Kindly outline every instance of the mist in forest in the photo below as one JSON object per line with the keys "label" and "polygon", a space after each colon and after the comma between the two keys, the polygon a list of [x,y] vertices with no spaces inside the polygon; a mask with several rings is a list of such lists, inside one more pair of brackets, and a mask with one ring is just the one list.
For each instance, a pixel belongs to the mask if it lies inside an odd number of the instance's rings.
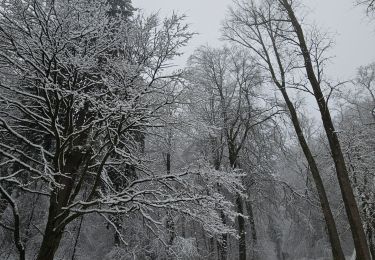
{"label": "mist in forest", "polygon": [[375,0],[321,1],[284,0],[156,1],[134,0],[4,0],[0,2],[0,260],[15,260],[294,260],[330,259],[339,260],[375,260]]}

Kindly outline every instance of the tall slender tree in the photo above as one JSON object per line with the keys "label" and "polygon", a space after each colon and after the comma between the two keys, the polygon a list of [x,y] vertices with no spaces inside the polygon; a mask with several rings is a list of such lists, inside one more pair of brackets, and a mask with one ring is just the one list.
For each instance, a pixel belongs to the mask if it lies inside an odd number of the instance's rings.
{"label": "tall slender tree", "polygon": [[293,72],[298,66],[297,62],[298,58],[293,52],[288,49],[290,37],[289,32],[290,26],[278,7],[278,4],[274,1],[266,1],[259,5],[252,1],[249,2],[238,2],[236,9],[231,10],[229,19],[224,23],[224,36],[226,39],[241,45],[253,52],[259,59],[259,64],[266,72],[269,76],[269,80],[275,85],[280,92],[290,116],[294,129],[309,166],[318,193],[320,203],[325,220],[334,259],[344,259],[344,255],[341,245],[336,225],[317,163],[305,137],[298,115],[296,108],[288,93],[287,89],[289,86],[294,87],[291,83],[293,79]]}
{"label": "tall slender tree", "polygon": [[315,71],[313,66],[312,59],[304,34],[304,32],[296,16],[291,2],[287,0],[281,0],[280,2],[284,8],[291,23],[298,41],[297,42],[304,60],[306,75],[310,83],[313,90],[314,96],[318,105],[321,117],[330,148],[332,157],[334,161],[337,175],[343,199],[351,230],[358,258],[364,260],[371,259],[370,253],[363,227],[358,208],[350,182],[347,168],[337,133],[334,126],[327,100],[322,91],[321,84]]}

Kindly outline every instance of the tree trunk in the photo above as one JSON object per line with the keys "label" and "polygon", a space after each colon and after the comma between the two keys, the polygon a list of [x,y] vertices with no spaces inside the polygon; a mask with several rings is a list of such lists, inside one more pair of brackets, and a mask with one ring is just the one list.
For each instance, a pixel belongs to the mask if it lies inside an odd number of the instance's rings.
{"label": "tree trunk", "polygon": [[21,224],[20,216],[17,204],[16,203],[8,192],[0,185],[0,194],[5,197],[5,198],[10,205],[12,210],[13,216],[14,225],[13,230],[14,242],[17,249],[19,253],[19,259],[21,260],[25,260],[25,249],[24,245],[22,241],[21,232],[20,228]]}
{"label": "tree trunk", "polygon": [[[240,194],[236,194],[236,200],[237,212],[241,215],[237,217],[238,222],[239,244],[239,260],[246,260],[247,253],[246,244],[246,237],[245,220],[243,216],[240,216],[244,215],[243,204],[242,198],[241,198]],[[237,147],[233,141],[228,140],[229,160],[231,168],[233,169],[237,168],[238,164],[237,159],[238,161],[238,152],[236,152],[237,148]]]}
{"label": "tree trunk", "polygon": [[172,253],[172,247],[174,242],[175,236],[176,238],[175,224],[172,217],[169,212],[167,214],[166,227],[165,227],[167,231],[167,240],[166,242],[168,247],[167,250],[167,259],[171,259],[172,260],[174,256]]}
{"label": "tree trunk", "polygon": [[[227,258],[227,241],[228,237],[226,233],[221,235],[221,240],[216,240],[217,248],[218,260],[226,260]],[[216,151],[216,149],[213,149],[214,159],[213,161],[215,170],[220,170],[221,160],[222,159],[221,155],[222,151]],[[226,219],[223,210],[219,210],[220,216],[223,224],[225,225],[226,223]],[[217,146],[216,141],[216,139],[211,139],[212,147],[216,147]],[[218,184],[218,189],[219,191],[220,187]]]}
{"label": "tree trunk", "polygon": [[166,166],[167,174],[170,174],[171,172],[171,156],[170,152],[167,152],[166,155]]}
{"label": "tree trunk", "polygon": [[369,224],[367,234],[370,250],[371,255],[372,259],[375,259],[375,248],[373,239],[373,235],[372,228]]}
{"label": "tree trunk", "polygon": [[[221,241],[218,241],[217,246],[218,244],[218,259],[221,260],[226,260],[227,258],[227,243],[228,235],[226,234],[222,234]],[[221,218],[224,225],[226,224],[226,221],[225,216],[222,210],[221,209],[220,214]]]}
{"label": "tree trunk", "polygon": [[72,149],[66,156],[66,162],[64,171],[65,175],[61,175],[56,178],[56,180],[63,188],[55,188],[50,197],[49,203],[49,208],[47,224],[45,230],[41,246],[39,250],[37,260],[53,260],[60,243],[63,233],[63,231],[67,223],[61,223],[69,214],[70,212],[62,209],[68,205],[73,188],[75,179],[80,166],[85,159],[85,154],[79,149]]}
{"label": "tree trunk", "polygon": [[[62,233],[61,229],[60,229],[56,231],[55,228],[57,225],[55,217],[57,216],[56,212],[54,208],[55,207],[50,207],[48,219],[41,246],[38,253],[37,260],[53,260],[56,252],[58,248],[62,237]],[[51,196],[51,198],[53,197],[55,196]]]}
{"label": "tree trunk", "polygon": [[77,233],[77,237],[76,235],[75,242],[73,247],[72,258],[70,259],[74,260],[75,258],[75,256],[78,244],[81,231],[83,220],[83,216],[82,216],[79,223]]}
{"label": "tree trunk", "polygon": [[51,194],[50,198],[50,202],[47,222],[41,246],[38,253],[37,260],[53,260],[56,252],[60,244],[65,226],[66,225],[61,225],[61,220],[67,217],[68,213],[61,210],[62,206],[61,205],[65,206],[68,200],[68,195],[65,193],[70,193],[71,186],[64,182],[64,188],[58,189]]}
{"label": "tree trunk", "polygon": [[[240,216],[238,216],[238,221],[239,241],[239,260],[246,260],[246,238],[245,221],[244,217]],[[243,207],[243,202],[241,197],[238,193],[237,195],[236,202],[237,209],[237,213],[242,214],[243,216],[244,212]]]}
{"label": "tree trunk", "polygon": [[37,260],[53,260],[56,252],[58,248],[62,237],[62,233],[61,232],[57,234],[51,231],[47,232],[46,232],[41,246],[38,255]]}
{"label": "tree trunk", "polygon": [[317,164],[308,145],[298,119],[297,113],[293,104],[289,98],[285,88],[279,88],[287,105],[295,131],[297,135],[299,142],[307,161],[310,168],[311,172],[317,191],[321,207],[324,217],[326,225],[331,246],[333,259],[340,260],[345,258],[344,254],[342,250],[340,241],[336,225],[329,203],[325,189],[318,169]]}
{"label": "tree trunk", "polygon": [[121,238],[119,232],[116,230],[121,230],[121,225],[122,219],[120,215],[121,214],[115,214],[113,217],[112,221],[114,226],[117,228],[115,229],[114,230],[114,242],[115,246],[120,246],[121,242]]}
{"label": "tree trunk", "polygon": [[249,219],[249,220],[251,231],[252,246],[251,259],[254,260],[258,259],[257,250],[257,234],[256,229],[254,216],[252,203],[250,202],[252,201],[248,200],[246,202],[246,208]]}
{"label": "tree trunk", "polygon": [[337,175],[343,199],[351,230],[358,258],[362,260],[371,260],[369,249],[366,239],[365,233],[362,224],[358,208],[349,179],[348,172],[342,152],[340,143],[333,124],[328,106],[320,87],[320,84],[315,74],[310,55],[305,39],[303,31],[288,0],[281,0],[287,12],[298,38],[299,44],[305,63],[305,67],[307,75],[314,92],[314,96],[318,104],[325,131],[328,139],[331,152],[335,165]]}

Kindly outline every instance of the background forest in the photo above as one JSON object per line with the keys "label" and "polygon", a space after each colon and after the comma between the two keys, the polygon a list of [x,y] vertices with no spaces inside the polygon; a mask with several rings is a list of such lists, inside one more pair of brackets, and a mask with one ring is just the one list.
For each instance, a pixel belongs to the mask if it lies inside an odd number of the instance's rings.
{"label": "background forest", "polygon": [[[222,23],[222,47],[201,46],[194,51],[183,68],[176,68],[175,62],[195,35],[186,16],[174,14],[166,18],[156,14],[146,15],[128,0],[0,0],[0,259],[74,260],[97,259],[161,259],[255,260],[260,259],[375,259],[375,63],[365,64],[357,70],[357,76],[340,82],[331,79],[326,72],[334,39],[322,29],[304,21],[305,7],[300,0],[235,0]],[[352,5],[363,9],[363,18],[374,20],[375,0],[359,0]]]}

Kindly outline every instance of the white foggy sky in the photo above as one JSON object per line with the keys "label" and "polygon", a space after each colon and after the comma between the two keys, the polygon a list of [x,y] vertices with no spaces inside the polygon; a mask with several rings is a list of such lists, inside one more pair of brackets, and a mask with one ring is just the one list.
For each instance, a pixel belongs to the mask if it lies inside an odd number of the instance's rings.
{"label": "white foggy sky", "polygon": [[[331,55],[335,56],[328,70],[330,76],[336,79],[346,79],[355,75],[356,69],[360,66],[375,61],[375,23],[371,23],[366,19],[363,8],[354,6],[354,0],[307,0],[303,2],[311,9],[310,19],[314,20],[317,24],[330,32],[335,33],[335,45]],[[174,11],[180,14],[187,14],[186,22],[191,25],[191,30],[198,33],[185,49],[185,56],[178,63],[182,63],[195,49],[201,45],[219,46],[223,43],[219,42],[221,22],[225,16],[228,8],[231,4],[233,0],[133,0],[133,5],[138,8],[145,10],[146,13],[155,12],[159,12],[161,16],[169,15]]]}

